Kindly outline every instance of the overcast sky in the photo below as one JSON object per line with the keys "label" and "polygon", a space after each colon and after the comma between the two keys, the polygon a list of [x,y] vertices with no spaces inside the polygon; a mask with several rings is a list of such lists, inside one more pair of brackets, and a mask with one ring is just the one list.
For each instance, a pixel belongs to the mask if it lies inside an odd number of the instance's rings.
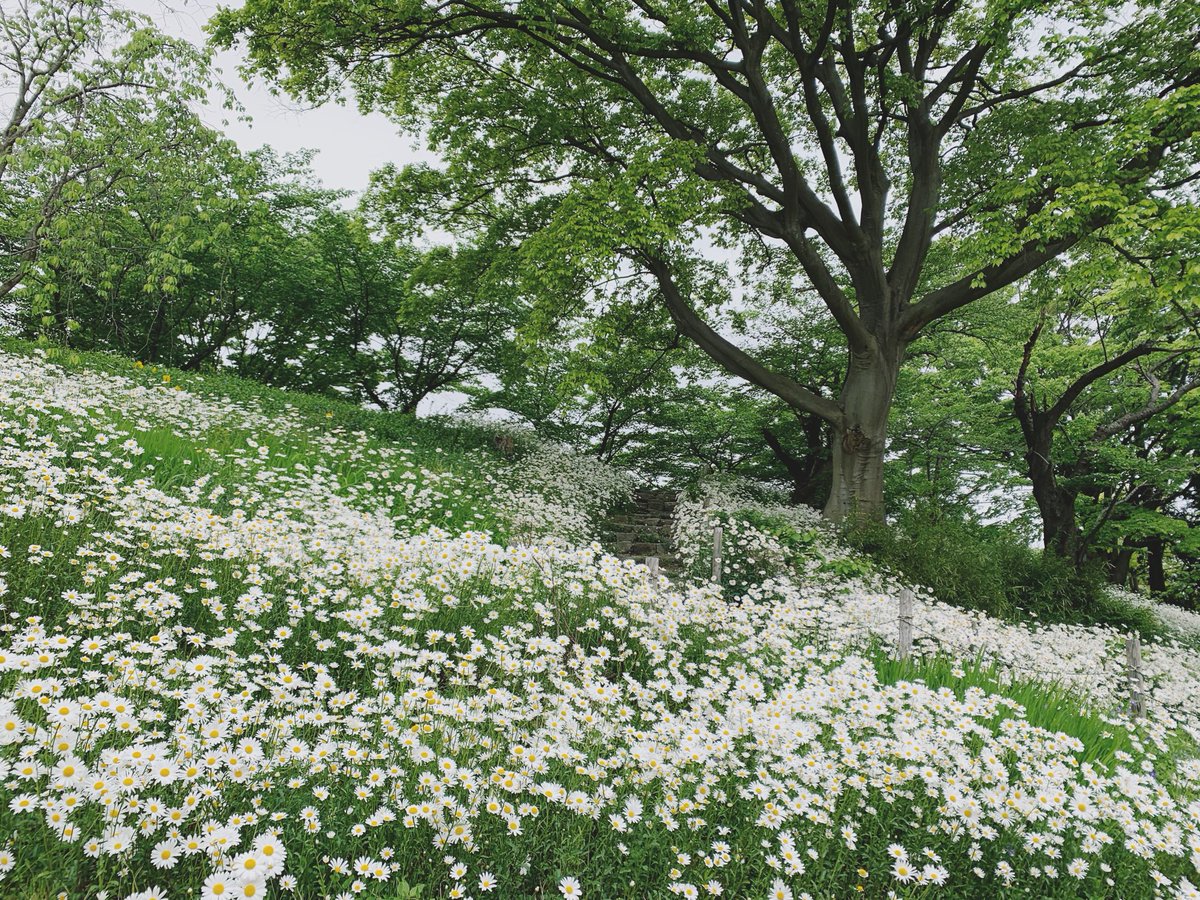
{"label": "overcast sky", "polygon": [[[282,152],[312,149],[318,151],[312,165],[316,175],[326,187],[359,191],[366,187],[370,171],[390,162],[402,163],[428,157],[381,114],[362,115],[352,102],[344,106],[332,104],[310,109],[285,96],[273,96],[264,84],[248,85],[237,72],[241,57],[240,49],[216,54],[215,61],[224,82],[232,91],[252,121],[248,123],[231,118],[226,125],[221,123],[231,115],[218,107],[204,111],[205,123],[224,132],[246,150],[268,144]],[[161,30],[201,45],[205,40],[204,24],[219,6],[238,6],[237,0],[125,0],[124,6],[149,16]]]}

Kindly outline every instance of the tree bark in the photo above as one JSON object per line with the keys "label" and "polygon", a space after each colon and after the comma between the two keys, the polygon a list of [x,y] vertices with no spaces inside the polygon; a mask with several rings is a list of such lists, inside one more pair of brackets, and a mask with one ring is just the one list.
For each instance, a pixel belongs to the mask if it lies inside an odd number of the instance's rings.
{"label": "tree bark", "polygon": [[1040,402],[1026,381],[1035,347],[1045,323],[1044,309],[1024,346],[1022,359],[1014,384],[1014,413],[1020,425],[1026,448],[1025,459],[1034,498],[1042,520],[1044,551],[1080,563],[1081,535],[1076,518],[1076,495],[1059,484],[1053,453],[1054,429],[1071,402],[1095,377],[1101,366],[1077,380],[1049,409],[1044,399]]}
{"label": "tree bark", "polygon": [[824,511],[826,517],[835,521],[882,521],[884,516],[883,467],[889,413],[894,397],[901,355],[899,351],[883,351],[871,348],[851,352],[841,395],[842,418],[832,425],[832,481],[830,495]]}
{"label": "tree bark", "polygon": [[1165,541],[1160,537],[1151,537],[1146,539],[1147,561],[1147,581],[1149,589],[1153,593],[1165,592],[1166,586],[1164,564]]}
{"label": "tree bark", "polygon": [[1110,583],[1124,588],[1129,579],[1131,560],[1134,551],[1133,547],[1123,546],[1108,554],[1106,564],[1107,576]]}
{"label": "tree bark", "polygon": [[148,335],[146,347],[146,356],[147,362],[158,363],[162,361],[162,345],[166,329],[166,311],[167,297],[163,292],[153,315]]}
{"label": "tree bark", "polygon": [[1025,458],[1034,497],[1042,520],[1044,549],[1066,559],[1075,560],[1079,549],[1080,533],[1076,517],[1076,498],[1074,493],[1063,487],[1058,481],[1053,461],[1053,431],[1047,427],[1039,427],[1027,436],[1028,447]]}
{"label": "tree bark", "polygon": [[804,505],[821,510],[828,498],[828,481],[831,464],[830,453],[823,435],[823,422],[817,416],[804,417],[802,426],[806,437],[806,446],[803,455],[797,456],[788,450],[777,435],[769,428],[763,428],[761,432],[767,445],[785,469],[793,483],[789,501],[793,506]]}

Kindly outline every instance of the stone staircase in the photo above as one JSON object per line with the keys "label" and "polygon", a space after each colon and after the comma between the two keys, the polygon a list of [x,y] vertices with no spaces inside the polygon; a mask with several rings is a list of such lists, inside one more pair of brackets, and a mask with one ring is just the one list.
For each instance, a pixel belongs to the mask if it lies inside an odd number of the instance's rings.
{"label": "stone staircase", "polygon": [[610,514],[603,526],[603,544],[618,557],[644,562],[647,557],[658,557],[660,569],[667,573],[678,572],[680,565],[671,540],[673,514],[677,500],[677,492],[665,489],[646,488],[634,490],[632,502]]}

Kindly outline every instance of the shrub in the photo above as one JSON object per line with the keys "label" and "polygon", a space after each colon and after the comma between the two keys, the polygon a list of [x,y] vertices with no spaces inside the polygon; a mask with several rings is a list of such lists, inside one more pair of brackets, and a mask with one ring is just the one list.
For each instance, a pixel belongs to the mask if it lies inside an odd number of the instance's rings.
{"label": "shrub", "polygon": [[1089,566],[1080,572],[1068,561],[1033,548],[1012,528],[981,524],[965,514],[949,514],[943,509],[917,508],[902,513],[893,525],[871,525],[846,531],[846,540],[881,565],[909,582],[927,587],[942,601],[1008,619],[1026,619],[1034,616],[1041,622],[1107,625],[1125,631],[1136,630],[1147,638],[1161,638],[1165,631],[1152,612],[1109,595],[1098,570]]}
{"label": "shrub", "polygon": [[996,533],[997,529],[922,508],[903,513],[893,525],[869,524],[847,530],[845,537],[852,546],[874,558],[877,563],[909,581],[927,587],[942,601],[1010,618],[1016,610],[1009,589],[1014,540],[1004,540]]}
{"label": "shrub", "polygon": [[773,579],[815,571],[832,563],[854,564],[844,560],[816,512],[806,507],[789,506],[770,496],[757,494],[749,486],[728,480],[710,479],[681,501],[675,510],[673,539],[686,572],[695,579],[707,580],[712,566],[712,528],[719,524],[724,529],[721,588],[729,600],[749,594],[759,599]]}
{"label": "shrub", "polygon": [[1188,610],[1200,612],[1200,565],[1191,564],[1187,566],[1175,574],[1169,583],[1168,590],[1162,594],[1160,599],[1164,602]]}

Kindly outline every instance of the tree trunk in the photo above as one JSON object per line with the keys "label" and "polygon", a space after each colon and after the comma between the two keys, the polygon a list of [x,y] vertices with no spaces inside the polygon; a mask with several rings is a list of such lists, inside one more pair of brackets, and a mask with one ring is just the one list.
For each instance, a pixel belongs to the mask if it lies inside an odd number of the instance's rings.
{"label": "tree trunk", "polygon": [[167,299],[165,293],[162,293],[154,314],[147,338],[146,351],[146,361],[152,363],[159,363],[161,359],[161,348],[166,328],[165,316]]}
{"label": "tree trunk", "polygon": [[1042,520],[1044,550],[1075,562],[1080,536],[1076,518],[1075,495],[1059,485],[1052,460],[1052,430],[1038,427],[1031,438],[1027,434],[1028,448],[1025,457],[1034,497]]}
{"label": "tree trunk", "polygon": [[1147,579],[1149,589],[1153,593],[1165,592],[1166,586],[1164,568],[1164,559],[1165,541],[1160,537],[1151,537],[1146,539],[1147,561],[1148,566]]}
{"label": "tree trunk", "polygon": [[790,452],[775,433],[764,427],[761,432],[768,446],[787,472],[792,482],[792,489],[789,500],[792,506],[804,505],[819,509],[823,508],[828,496],[827,482],[830,467],[829,450],[823,437],[823,421],[815,416],[808,416],[804,421],[803,426],[808,444],[802,457]]}
{"label": "tree trunk", "polygon": [[1124,588],[1129,578],[1130,566],[1134,548],[1125,545],[1108,554],[1106,570],[1109,582]]}
{"label": "tree trunk", "polygon": [[888,352],[874,350],[862,352],[852,352],[841,395],[843,418],[832,430],[832,481],[830,495],[823,514],[831,520],[882,521],[884,516],[883,489],[883,465],[889,412],[893,400],[901,355],[899,351]]}

